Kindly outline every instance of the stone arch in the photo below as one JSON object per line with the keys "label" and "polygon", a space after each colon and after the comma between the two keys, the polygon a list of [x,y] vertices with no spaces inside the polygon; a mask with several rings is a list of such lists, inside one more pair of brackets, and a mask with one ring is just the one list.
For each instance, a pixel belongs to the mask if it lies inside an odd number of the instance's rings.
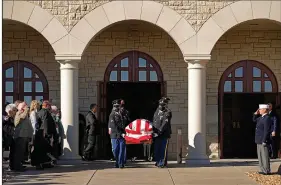
{"label": "stone arch", "polygon": [[179,46],[182,43],[197,33],[195,31],[191,26],[186,20],[186,19],[179,14],[175,11],[159,3],[151,1],[113,1],[100,6],[89,13],[76,24],[71,31],[68,38],[66,38],[64,42],[68,39],[74,43],[77,38],[80,41],[79,44],[73,45],[70,50],[78,54],[82,54],[85,49],[92,39],[102,31],[109,26],[115,23],[128,20],[138,20],[148,22],[161,28],[169,34]]}
{"label": "stone arch", "polygon": [[281,1],[277,1],[273,0],[272,1],[260,0],[254,1],[238,1],[229,5],[225,7],[219,11],[206,21],[202,27],[197,34],[185,42],[181,44],[180,48],[183,50],[184,54],[188,55],[193,54],[210,54],[212,50],[219,38],[229,30],[235,26],[246,21],[257,19],[265,19],[270,20],[281,23]]}
{"label": "stone arch", "polygon": [[43,35],[44,37],[50,44],[53,48],[55,53],[57,54],[58,52],[56,46],[55,48],[55,43],[68,34],[68,32],[58,20],[51,14],[42,8],[38,6],[31,3],[24,1],[20,1],[12,0],[10,1],[3,1],[3,19],[17,21],[29,26],[33,28]]}

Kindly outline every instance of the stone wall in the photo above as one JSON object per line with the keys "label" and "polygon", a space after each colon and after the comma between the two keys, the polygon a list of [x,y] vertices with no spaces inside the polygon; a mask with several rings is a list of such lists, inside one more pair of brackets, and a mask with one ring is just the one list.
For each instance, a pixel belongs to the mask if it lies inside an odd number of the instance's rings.
{"label": "stone wall", "polygon": [[33,29],[25,25],[18,23],[13,22],[13,25],[6,25],[7,21],[4,21],[3,32],[3,59],[2,63],[4,63],[15,60],[22,60],[33,63],[35,65],[41,70],[43,71],[47,79],[49,87],[49,97],[55,100],[55,102],[59,104],[60,94],[60,74],[59,63],[56,62],[55,58],[55,54],[50,44],[46,40],[43,36]]}
{"label": "stone wall", "polygon": [[[208,19],[215,13],[227,5],[238,0],[214,0],[210,1],[206,0],[155,0],[155,1],[163,4],[173,9],[184,17],[185,17],[188,22],[193,26],[195,30],[199,30],[206,20]],[[111,1],[107,0],[79,0],[73,1],[67,0],[63,1],[55,0],[38,0],[36,1],[28,1],[38,5],[55,15],[60,22],[69,30],[82,18],[88,13],[92,10],[99,6]]]}
{"label": "stone wall", "polygon": [[184,61],[181,52],[173,40],[164,32],[159,29],[155,29],[152,25],[146,24],[142,27],[146,29],[142,31],[128,31],[125,24],[120,24],[106,30],[96,37],[90,44],[83,56],[81,64],[79,66],[79,99],[80,111],[83,112],[87,111],[90,103],[97,102],[97,81],[103,81],[106,68],[111,60],[116,56],[121,53],[132,50],[137,50],[146,53],[154,58],[159,64],[163,72],[165,81],[167,81],[167,96],[171,98],[171,101],[169,105],[173,113],[172,123],[173,127],[173,133],[169,149],[171,153],[171,157],[175,158],[176,146],[176,136],[177,128],[181,127],[185,136],[185,149],[187,142],[187,69],[187,65]]}
{"label": "stone wall", "polygon": [[240,31],[234,29],[222,36],[215,46],[212,52],[212,57],[211,61],[207,64],[207,135],[208,145],[213,144],[210,146],[214,156],[218,150],[217,146],[218,138],[218,115],[219,117],[218,108],[218,91],[219,81],[221,76],[226,69],[232,64],[241,60],[255,60],[263,63],[272,70],[276,77],[278,82],[279,92],[281,91],[281,31],[246,31],[242,30]]}

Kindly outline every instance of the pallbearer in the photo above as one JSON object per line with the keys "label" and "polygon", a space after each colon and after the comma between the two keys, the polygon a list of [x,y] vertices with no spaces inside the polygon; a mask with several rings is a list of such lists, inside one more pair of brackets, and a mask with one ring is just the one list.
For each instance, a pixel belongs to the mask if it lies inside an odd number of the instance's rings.
{"label": "pallbearer", "polygon": [[120,106],[121,100],[114,100],[113,103],[113,109],[109,117],[109,122],[108,124],[109,128],[109,132],[111,140],[111,142],[113,146],[113,150],[114,156],[116,160],[115,167],[118,168],[124,168],[124,163],[125,143],[125,138],[124,140],[125,133],[125,129],[124,125],[122,121],[122,117],[120,113]]}
{"label": "pallbearer", "polygon": [[171,122],[172,114],[168,107],[169,98],[163,98],[159,100],[159,106],[156,111],[154,115],[153,121],[154,137],[154,150],[155,156],[156,166],[162,168],[167,166],[167,160],[168,144],[171,133]]}
{"label": "pallbearer", "polygon": [[254,113],[253,120],[255,122],[257,122],[256,126],[255,137],[255,141],[257,145],[257,151],[259,162],[260,172],[258,173],[266,175],[270,174],[271,170],[270,169],[270,157],[269,155],[270,139],[272,120],[268,114],[269,105],[265,104],[260,104],[258,110]]}

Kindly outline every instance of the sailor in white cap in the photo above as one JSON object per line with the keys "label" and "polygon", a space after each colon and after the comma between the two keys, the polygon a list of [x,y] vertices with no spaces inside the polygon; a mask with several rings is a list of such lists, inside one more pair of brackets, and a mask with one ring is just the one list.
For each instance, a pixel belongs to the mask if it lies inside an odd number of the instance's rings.
{"label": "sailor in white cap", "polygon": [[257,152],[259,161],[259,165],[260,169],[259,173],[264,175],[268,175],[271,173],[270,164],[270,158],[269,154],[270,144],[270,139],[272,120],[268,114],[268,108],[269,108],[268,104],[259,104],[259,109],[255,112],[253,117],[253,121],[257,123],[256,125],[255,136],[255,142],[257,145]]}

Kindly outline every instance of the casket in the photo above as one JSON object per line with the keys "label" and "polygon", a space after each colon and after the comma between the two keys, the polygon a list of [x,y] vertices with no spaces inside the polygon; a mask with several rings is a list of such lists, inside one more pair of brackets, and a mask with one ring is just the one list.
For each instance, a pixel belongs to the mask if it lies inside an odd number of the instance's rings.
{"label": "casket", "polygon": [[152,125],[151,125],[149,120],[143,119],[136,119],[136,120],[132,122],[125,128],[126,134],[125,136],[126,144],[139,144],[148,143],[148,144],[152,143],[152,136],[153,130]]}

